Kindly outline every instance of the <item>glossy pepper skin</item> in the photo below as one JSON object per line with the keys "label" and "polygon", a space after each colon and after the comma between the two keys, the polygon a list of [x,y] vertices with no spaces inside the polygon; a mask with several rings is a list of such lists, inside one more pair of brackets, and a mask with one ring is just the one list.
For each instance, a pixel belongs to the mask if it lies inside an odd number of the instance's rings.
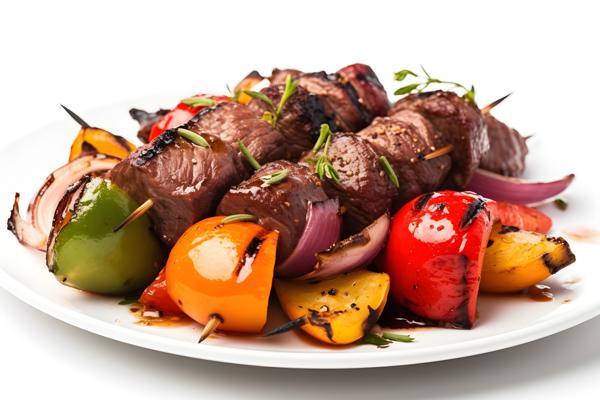
{"label": "glossy pepper skin", "polygon": [[249,333],[256,333],[261,331],[266,321],[268,304],[273,278],[278,232],[266,230],[259,225],[248,222],[235,222],[223,223],[224,216],[217,216],[200,221],[188,229],[180,238],[172,249],[166,267],[167,290],[174,302],[191,318],[203,325],[216,313],[222,321],[218,329],[222,330]]}
{"label": "glossy pepper skin", "polygon": [[483,258],[492,226],[492,221],[488,208],[489,200],[470,192],[441,191],[423,195],[406,204],[393,218],[389,239],[383,259],[383,270],[389,274],[391,279],[391,292],[396,302],[422,317],[456,327],[471,328],[476,321],[476,308]]}
{"label": "glossy pepper skin", "polygon": [[83,186],[81,194],[73,209],[67,210],[67,215],[55,237],[49,243],[47,262],[49,268],[59,282],[81,290],[108,295],[119,295],[128,294],[142,289],[152,281],[165,261],[166,253],[161,243],[152,233],[148,216],[143,216],[119,231],[113,232],[114,228],[139,206],[121,189],[109,181],[99,177],[92,178]]}
{"label": "glossy pepper skin", "polygon": [[167,288],[165,268],[163,268],[154,280],[143,292],[139,299],[140,303],[145,306],[159,311],[166,314],[181,314],[182,312],[178,305],[172,300],[168,293]]}
{"label": "glossy pepper skin", "polygon": [[[162,134],[165,131],[169,129],[178,127],[187,122],[199,112],[208,106],[202,106],[194,107],[180,102],[177,106],[164,116],[152,126],[148,139],[148,141],[151,141]],[[211,99],[218,103],[231,100],[226,96],[219,96],[203,94],[193,95],[192,97]]]}

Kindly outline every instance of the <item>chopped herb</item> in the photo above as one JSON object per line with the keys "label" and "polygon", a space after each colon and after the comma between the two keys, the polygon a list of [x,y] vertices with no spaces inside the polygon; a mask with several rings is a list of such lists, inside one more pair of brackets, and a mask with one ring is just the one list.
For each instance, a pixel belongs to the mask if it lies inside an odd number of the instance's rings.
{"label": "chopped herb", "polygon": [[399,180],[391,165],[385,156],[379,156],[379,161],[383,169],[387,174],[389,178],[393,185],[397,188],[399,188],[400,184],[399,185]]}
{"label": "chopped herb", "polygon": [[289,174],[289,170],[287,169],[283,169],[279,171],[277,171],[277,172],[260,177],[260,178],[263,182],[264,183],[260,186],[262,187],[266,187],[277,184],[281,182],[286,179]]}
{"label": "chopped herb", "polygon": [[246,159],[247,161],[254,170],[258,170],[261,166],[252,155],[247,148],[242,142],[241,140],[238,140],[238,145],[240,149],[240,150]]}
{"label": "chopped herb", "polygon": [[200,135],[190,130],[182,128],[178,128],[177,133],[181,136],[187,139],[193,143],[202,147],[209,148],[210,146],[208,142]]}
{"label": "chopped herb", "polygon": [[397,334],[392,333],[388,332],[384,332],[382,335],[383,338],[389,340],[399,342],[409,343],[414,341],[414,338],[409,335]]}
{"label": "chopped herb", "polygon": [[392,342],[382,337],[371,333],[367,333],[361,340],[359,343],[362,344],[368,344],[377,346],[379,348],[387,348]]}
{"label": "chopped herb", "polygon": [[463,98],[472,104],[476,104],[475,99],[475,89],[473,85],[469,88],[459,83],[450,81],[446,81],[431,77],[427,71],[421,66],[424,75],[418,74],[410,70],[405,69],[395,73],[395,80],[401,82],[409,76],[422,79],[422,81],[406,85],[396,90],[394,94],[397,95],[402,95],[410,93],[414,91],[421,93],[432,84],[450,85],[450,89],[459,88],[464,90]]}
{"label": "chopped herb", "polygon": [[568,207],[568,203],[563,199],[557,198],[559,199],[555,199],[554,202],[553,202],[556,207],[562,211],[565,211]]}
{"label": "chopped herb", "polygon": [[222,221],[222,223],[240,222],[247,221],[256,221],[257,217],[253,215],[249,214],[234,214],[236,215],[232,215],[225,217]]}
{"label": "chopped herb", "polygon": [[191,107],[210,106],[216,105],[216,101],[212,99],[207,98],[195,97],[190,97],[182,100],[181,99],[181,103],[185,104]]}
{"label": "chopped herb", "polygon": [[319,138],[313,149],[315,155],[323,146],[323,150],[320,155],[316,158],[315,165],[315,171],[321,180],[327,178],[334,181],[339,184],[340,180],[339,174],[331,162],[328,155],[328,151],[332,138],[333,134],[327,124],[321,124],[321,133]]}
{"label": "chopped herb", "polygon": [[268,110],[263,113],[262,119],[275,127],[280,117],[286,102],[295,92],[297,88],[297,85],[291,75],[287,75],[285,83],[285,88],[277,108],[275,108],[273,101],[269,97],[262,93],[248,90],[244,90],[243,93],[255,99],[262,101],[267,106]]}
{"label": "chopped herb", "polygon": [[321,124],[320,129],[320,134],[318,139],[314,146],[312,151],[316,154],[320,149],[324,143],[325,141],[332,133],[328,124]]}
{"label": "chopped herb", "polygon": [[137,296],[132,296],[130,297],[126,297],[121,300],[118,304],[121,305],[129,305],[139,303],[139,300]]}

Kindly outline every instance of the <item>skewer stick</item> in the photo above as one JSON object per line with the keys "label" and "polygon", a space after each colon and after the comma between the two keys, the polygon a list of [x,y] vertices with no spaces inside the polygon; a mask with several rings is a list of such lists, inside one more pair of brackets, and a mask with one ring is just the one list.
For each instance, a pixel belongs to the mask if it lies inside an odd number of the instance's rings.
{"label": "skewer stick", "polygon": [[425,160],[430,160],[447,154],[451,152],[452,151],[454,146],[450,144],[439,148],[432,152],[423,156],[424,161]]}
{"label": "skewer stick", "polygon": [[118,231],[136,220],[150,210],[154,204],[153,199],[148,199],[137,208],[128,216],[117,226],[113,229],[113,233]]}
{"label": "skewer stick", "polygon": [[265,337],[267,337],[281,334],[300,327],[304,325],[308,322],[306,316],[302,316],[294,320],[288,322],[264,334]]}
{"label": "skewer stick", "polygon": [[91,126],[80,117],[72,111],[63,105],[61,103],[61,106],[69,115],[72,118],[83,128],[90,128]]}
{"label": "skewer stick", "polygon": [[488,113],[495,107],[501,103],[507,98],[513,94],[513,92],[511,92],[506,95],[500,98],[485,106],[481,109],[481,113],[484,114]]}
{"label": "skewer stick", "polygon": [[207,324],[205,325],[203,330],[198,341],[198,344],[202,342],[214,332],[220,324],[224,321],[222,317],[218,314],[215,313],[210,315]]}

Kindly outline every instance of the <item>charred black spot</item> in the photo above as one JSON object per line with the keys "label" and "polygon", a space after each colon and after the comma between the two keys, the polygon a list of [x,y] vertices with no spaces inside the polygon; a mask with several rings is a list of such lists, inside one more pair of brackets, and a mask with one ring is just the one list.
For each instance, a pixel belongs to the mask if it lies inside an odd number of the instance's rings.
{"label": "charred black spot", "polygon": [[181,306],[183,306],[183,304],[181,300],[182,299],[178,299],[178,304]]}
{"label": "charred black spot", "polygon": [[446,204],[444,203],[440,203],[435,206],[436,211],[442,211],[446,208]]}
{"label": "charred black spot", "polygon": [[351,303],[350,306],[353,310],[356,306],[356,303]]}
{"label": "charred black spot", "polygon": [[481,198],[477,198],[468,206],[460,222],[460,228],[463,229],[469,226],[482,210],[485,209],[485,204],[486,204],[485,200]]}
{"label": "charred black spot", "polygon": [[559,251],[563,251],[560,257],[552,257],[552,255],[548,253],[544,254],[542,258],[544,264],[551,274],[554,274],[569,265],[576,261],[576,256],[572,252],[568,243],[561,237],[557,237],[555,238],[547,238],[551,241],[562,247]]}
{"label": "charred black spot", "polygon": [[175,139],[178,135],[175,129],[169,129],[162,134],[154,140],[151,143],[148,147],[143,150],[136,156],[135,163],[136,166],[143,166],[149,161],[156,156],[162,153],[169,145],[173,143]]}
{"label": "charred black spot", "polygon": [[491,247],[494,243],[494,240],[490,240],[492,239],[488,240],[487,247],[487,248]]}
{"label": "charred black spot", "polygon": [[308,317],[308,321],[311,325],[316,326],[324,330],[329,340],[333,341],[333,333],[331,325],[329,321],[325,318],[319,312],[314,310],[310,310]]}
{"label": "charred black spot", "polygon": [[441,91],[437,90],[435,91],[424,92],[416,94],[416,97],[419,99],[423,99],[428,98],[439,93]]}
{"label": "charred black spot", "polygon": [[335,288],[331,288],[328,292],[329,295],[334,296],[337,294],[337,290]]}
{"label": "charred black spot", "polygon": [[514,226],[506,225],[502,225],[501,229],[499,232],[499,234],[505,234],[509,233],[516,232],[520,231],[520,228]]}
{"label": "charred black spot", "polygon": [[432,197],[434,193],[430,192],[421,196],[415,203],[414,207],[415,211],[419,211],[423,209],[427,204]]}
{"label": "charred black spot", "polygon": [[257,237],[254,237],[249,244],[245,251],[244,256],[240,261],[236,269],[235,274],[238,276],[242,268],[246,263],[248,259],[252,259],[255,258],[261,247],[263,240]]}
{"label": "charred black spot", "polygon": [[363,332],[365,332],[365,334],[370,331],[373,326],[374,326],[378,319],[378,314],[376,310],[369,306],[368,307],[369,313],[362,326]]}
{"label": "charred black spot", "polygon": [[81,151],[80,155],[82,156],[92,154],[94,154],[98,152],[96,148],[93,145],[86,141],[83,141],[81,147]]}
{"label": "charred black spot", "polygon": [[226,102],[222,102],[215,105],[211,107],[206,107],[201,110],[185,124],[181,127],[188,129],[206,115],[220,108],[225,106],[227,104]]}

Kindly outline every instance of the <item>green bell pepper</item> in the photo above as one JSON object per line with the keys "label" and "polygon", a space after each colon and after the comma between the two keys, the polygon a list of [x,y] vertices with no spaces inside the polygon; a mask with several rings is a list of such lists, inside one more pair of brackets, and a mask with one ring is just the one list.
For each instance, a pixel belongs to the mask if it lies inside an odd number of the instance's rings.
{"label": "green bell pepper", "polygon": [[65,223],[61,221],[62,226],[49,246],[48,252],[53,252],[48,258],[48,267],[60,283],[82,290],[107,295],[122,295],[141,290],[151,283],[166,261],[167,251],[151,230],[150,220],[146,214],[114,233],[113,229],[139,206],[124,191],[108,180],[96,177],[91,179],[83,186],[80,197],[66,214]]}

